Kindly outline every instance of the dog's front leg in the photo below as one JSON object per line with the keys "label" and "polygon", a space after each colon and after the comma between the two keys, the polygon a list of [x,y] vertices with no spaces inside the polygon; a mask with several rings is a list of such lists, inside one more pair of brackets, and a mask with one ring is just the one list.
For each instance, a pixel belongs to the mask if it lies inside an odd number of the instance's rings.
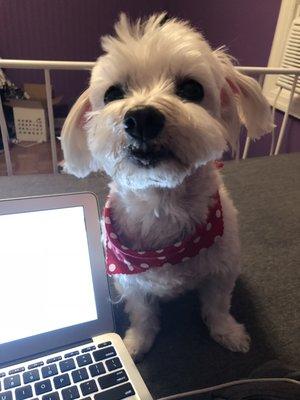
{"label": "dog's front leg", "polygon": [[202,315],[203,319],[210,331],[211,336],[219,343],[232,351],[248,352],[250,345],[250,338],[243,325],[238,323],[230,313],[231,295],[237,277],[230,274],[231,273],[225,274],[220,273],[209,276],[202,284],[199,293],[202,306]]}
{"label": "dog's front leg", "polygon": [[129,316],[130,322],[131,324],[125,335],[124,341],[127,348],[132,357],[136,360],[141,359],[143,355],[149,351],[160,328],[159,319],[158,315],[159,311],[158,301],[152,297],[143,295],[145,294],[135,293],[128,296],[126,296],[126,304],[125,309]]}

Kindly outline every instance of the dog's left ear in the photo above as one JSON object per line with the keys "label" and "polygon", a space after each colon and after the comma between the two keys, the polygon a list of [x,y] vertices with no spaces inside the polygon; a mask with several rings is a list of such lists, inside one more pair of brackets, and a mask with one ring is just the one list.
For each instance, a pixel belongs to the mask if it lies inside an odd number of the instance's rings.
{"label": "dog's left ear", "polygon": [[224,76],[224,80],[220,95],[221,97],[221,115],[227,127],[227,139],[234,150],[238,139],[240,131],[240,122],[246,126],[248,136],[252,138],[258,138],[272,130],[273,124],[270,106],[268,102],[263,95],[260,86],[256,80],[240,73],[234,67],[230,57],[222,49],[212,52],[220,63]]}
{"label": "dog's left ear", "polygon": [[82,178],[88,175],[91,171],[95,171],[97,169],[94,164],[93,158],[88,147],[87,138],[87,133],[85,128],[86,118],[86,113],[91,110],[89,98],[89,91],[87,88],[81,95],[73,106],[68,115],[62,129],[61,138],[61,142],[64,155],[64,170],[68,173],[70,173],[78,177]]}

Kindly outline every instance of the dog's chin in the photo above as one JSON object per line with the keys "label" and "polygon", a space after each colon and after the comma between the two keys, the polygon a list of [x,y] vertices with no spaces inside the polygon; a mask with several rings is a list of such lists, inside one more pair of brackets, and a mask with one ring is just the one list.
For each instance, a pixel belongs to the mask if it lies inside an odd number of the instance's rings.
{"label": "dog's chin", "polygon": [[126,156],[130,162],[140,168],[154,168],[163,163],[171,160],[175,161],[176,157],[170,150],[163,146],[158,147],[150,147],[146,145],[141,145],[137,146],[132,144],[127,147],[126,152]]}

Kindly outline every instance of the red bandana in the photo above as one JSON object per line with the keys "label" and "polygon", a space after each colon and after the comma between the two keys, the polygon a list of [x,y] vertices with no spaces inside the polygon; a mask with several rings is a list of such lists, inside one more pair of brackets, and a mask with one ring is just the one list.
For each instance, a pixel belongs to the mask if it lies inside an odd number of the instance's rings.
{"label": "red bandana", "polygon": [[118,237],[113,228],[109,200],[104,209],[103,214],[105,226],[106,267],[108,275],[121,274],[134,274],[144,272],[151,268],[156,268],[178,264],[198,255],[201,249],[208,248],[223,234],[223,221],[222,208],[218,191],[213,197],[215,200],[215,204],[209,208],[209,213],[205,223],[197,225],[194,233],[186,237],[181,241],[161,249],[144,251],[139,251],[130,249],[120,243]]}

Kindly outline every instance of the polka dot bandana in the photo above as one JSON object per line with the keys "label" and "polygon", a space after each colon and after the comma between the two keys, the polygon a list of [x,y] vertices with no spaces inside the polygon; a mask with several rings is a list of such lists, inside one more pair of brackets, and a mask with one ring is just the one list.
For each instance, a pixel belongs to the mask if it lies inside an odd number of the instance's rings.
{"label": "polka dot bandana", "polygon": [[223,216],[219,193],[218,192],[212,197],[215,201],[213,206],[209,210],[208,216],[205,223],[197,225],[194,233],[184,238],[183,240],[163,248],[154,250],[133,250],[121,244],[119,239],[113,228],[109,199],[103,211],[103,216],[105,224],[106,269],[108,275],[121,274],[135,274],[144,272],[152,268],[159,268],[174,265],[188,260],[198,255],[201,249],[207,249],[223,235]]}

